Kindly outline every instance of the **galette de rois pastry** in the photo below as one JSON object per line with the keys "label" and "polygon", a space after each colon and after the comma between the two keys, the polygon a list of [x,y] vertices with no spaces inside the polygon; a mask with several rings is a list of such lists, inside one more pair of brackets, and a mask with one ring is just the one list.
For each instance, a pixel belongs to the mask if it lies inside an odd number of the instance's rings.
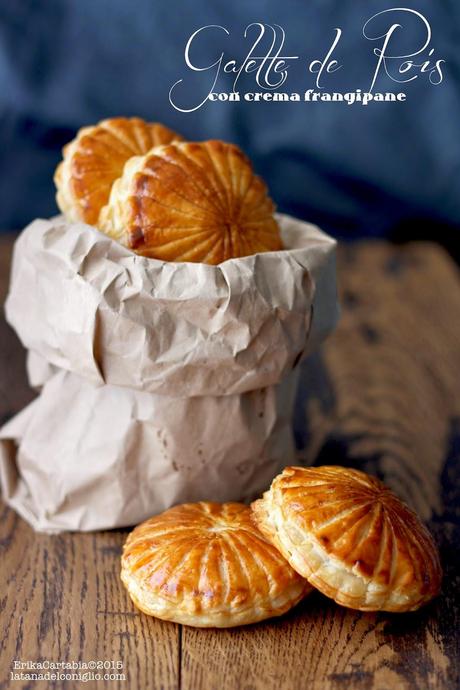
{"label": "galette de rois pastry", "polygon": [[294,571],[279,552],[259,531],[252,521],[250,507],[237,503],[220,504],[208,502],[176,506],[142,523],[130,533],[123,548],[121,578],[134,604],[145,613],[166,620],[197,627],[230,627],[252,623],[285,613],[311,591],[309,584]]}
{"label": "galette de rois pastry", "polygon": [[153,147],[183,138],[160,123],[148,123],[137,117],[129,118],[118,117],[104,120],[98,124],[80,129],[75,139],[63,148],[63,160],[57,167],[54,180],[57,188],[57,205],[69,221],[83,221],[89,224],[97,225],[101,208],[107,203],[113,183],[122,173],[124,165],[129,158],[144,154]]}
{"label": "galette de rois pastry", "polygon": [[180,142],[155,148],[145,155],[130,159],[124,167],[123,175],[113,185],[108,205],[102,210],[98,228],[142,256],[169,261],[184,261],[217,264],[229,259],[282,248],[279,228],[274,215],[275,208],[262,179],[255,174],[249,160],[237,146],[219,141],[207,141],[202,143]]}
{"label": "galette de rois pastry", "polygon": [[257,525],[280,551],[298,573],[307,578],[311,585],[343,606],[361,610],[381,610],[398,612],[415,610],[427,602],[439,592],[442,575],[438,552],[431,536],[415,514],[379,480],[360,471],[333,466],[311,468],[289,467],[274,479],[270,488],[260,499],[252,504],[254,518]]}

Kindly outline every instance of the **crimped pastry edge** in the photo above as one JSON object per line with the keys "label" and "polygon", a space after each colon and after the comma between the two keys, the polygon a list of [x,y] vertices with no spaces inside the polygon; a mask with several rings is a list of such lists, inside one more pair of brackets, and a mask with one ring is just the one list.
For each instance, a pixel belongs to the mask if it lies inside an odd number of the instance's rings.
{"label": "crimped pastry edge", "polygon": [[[276,492],[273,486],[251,505],[255,522],[264,535],[276,546],[292,567],[314,587],[337,603],[348,608],[364,611],[376,611],[401,612],[414,611],[430,601],[436,595],[430,592],[415,599],[405,594],[392,590],[387,586],[373,585],[371,578],[367,578],[342,562],[339,558],[327,552],[313,534],[302,533],[302,543],[293,543],[292,533],[299,534],[298,527],[284,517],[280,503],[275,500]],[[340,591],[329,583],[320,572],[324,564],[330,564],[330,572],[342,578],[345,573],[350,583],[346,591]],[[353,587],[360,591],[356,595],[350,592]]]}
{"label": "crimped pastry edge", "polygon": [[113,182],[107,204],[101,208],[97,224],[97,228],[104,233],[129,248],[128,236],[125,229],[126,223],[126,216],[128,212],[128,200],[131,193],[131,188],[134,177],[142,168],[145,156],[164,149],[169,145],[160,145],[153,148],[146,154],[129,157],[125,163],[121,175]]}
{"label": "crimped pastry edge", "polygon": [[199,614],[187,609],[185,605],[176,603],[142,587],[137,583],[136,578],[130,575],[122,565],[121,578],[133,603],[142,611],[147,614],[166,621],[194,627],[209,628],[226,628],[252,624],[274,617],[281,616],[299,603],[312,590],[308,582],[297,581],[288,586],[276,599],[268,599],[261,601],[255,606],[250,606],[234,610],[220,609],[210,612]]}

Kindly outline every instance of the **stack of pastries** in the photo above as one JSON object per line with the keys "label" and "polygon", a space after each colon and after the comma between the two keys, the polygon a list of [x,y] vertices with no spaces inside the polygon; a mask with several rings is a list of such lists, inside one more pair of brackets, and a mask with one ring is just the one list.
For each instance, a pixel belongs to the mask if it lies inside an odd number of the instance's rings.
{"label": "stack of pastries", "polygon": [[142,523],[129,535],[123,550],[121,577],[133,602],[144,612],[162,619],[198,627],[229,627],[253,623],[285,613],[315,588],[343,606],[364,611],[414,611],[438,594],[442,575],[438,552],[431,536],[415,514],[380,481],[360,471],[334,466],[313,468],[289,467],[274,479],[269,490],[249,507],[236,503],[219,504],[207,502],[177,506]]}
{"label": "stack of pastries", "polygon": [[237,146],[219,141],[187,142],[178,134],[158,123],[148,123],[138,118],[118,118],[105,120],[96,125],[81,129],[74,140],[64,148],[62,161],[56,169],[57,205],[70,222],[82,221],[92,225],[140,255],[167,261],[185,261],[218,264],[228,259],[282,249],[279,227],[274,216],[275,208],[264,183],[254,172],[250,161]]}

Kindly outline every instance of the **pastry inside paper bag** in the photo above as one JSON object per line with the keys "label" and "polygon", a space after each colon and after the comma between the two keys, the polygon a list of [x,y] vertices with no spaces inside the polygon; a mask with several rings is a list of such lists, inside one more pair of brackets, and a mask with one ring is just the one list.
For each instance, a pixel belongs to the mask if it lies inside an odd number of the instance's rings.
{"label": "pastry inside paper bag", "polygon": [[143,256],[170,261],[185,261],[217,264],[229,259],[282,248],[278,225],[274,217],[274,205],[261,178],[255,175],[250,161],[237,146],[218,141],[208,141],[200,143],[181,142],[155,148],[143,156],[131,158],[126,164],[121,178],[114,183],[108,205],[102,210],[99,222],[99,229]]}
{"label": "pastry inside paper bag", "polygon": [[134,604],[146,613],[170,621],[198,627],[229,627],[253,623],[286,612],[304,597],[312,588],[294,571],[280,553],[269,543],[252,522],[250,509],[242,504],[202,502],[177,506],[137,526],[128,537],[123,550],[121,577]]}
{"label": "pastry inside paper bag", "polygon": [[70,221],[82,221],[96,226],[101,208],[107,203],[113,183],[122,173],[124,165],[129,158],[146,153],[153,147],[183,138],[163,125],[156,123],[148,123],[137,117],[129,118],[120,117],[103,120],[98,125],[81,128],[75,139],[63,148],[64,158],[56,170],[55,179],[57,190],[57,205]]}
{"label": "pastry inside paper bag", "polygon": [[273,480],[271,487],[253,506],[255,523],[280,551],[295,570],[309,580],[314,587],[344,606],[361,610],[409,611],[417,609],[438,594],[442,575],[437,549],[429,533],[414,513],[377,479],[356,470],[331,466],[312,468],[288,467]]}

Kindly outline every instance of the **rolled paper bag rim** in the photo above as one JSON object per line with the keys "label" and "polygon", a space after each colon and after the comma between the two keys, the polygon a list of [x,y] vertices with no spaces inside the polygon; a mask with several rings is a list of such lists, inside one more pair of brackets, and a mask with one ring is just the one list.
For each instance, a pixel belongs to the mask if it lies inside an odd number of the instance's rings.
{"label": "rolled paper bag rim", "polygon": [[286,249],[229,260],[216,266],[204,264],[166,262],[137,255],[91,226],[80,223],[67,223],[62,217],[36,220],[21,233],[15,245],[10,287],[5,307],[7,318],[25,346],[51,365],[74,373],[100,385],[105,383],[175,397],[238,394],[276,384],[333,329],[338,317],[335,274],[335,241],[313,225],[284,215],[277,215]]}

